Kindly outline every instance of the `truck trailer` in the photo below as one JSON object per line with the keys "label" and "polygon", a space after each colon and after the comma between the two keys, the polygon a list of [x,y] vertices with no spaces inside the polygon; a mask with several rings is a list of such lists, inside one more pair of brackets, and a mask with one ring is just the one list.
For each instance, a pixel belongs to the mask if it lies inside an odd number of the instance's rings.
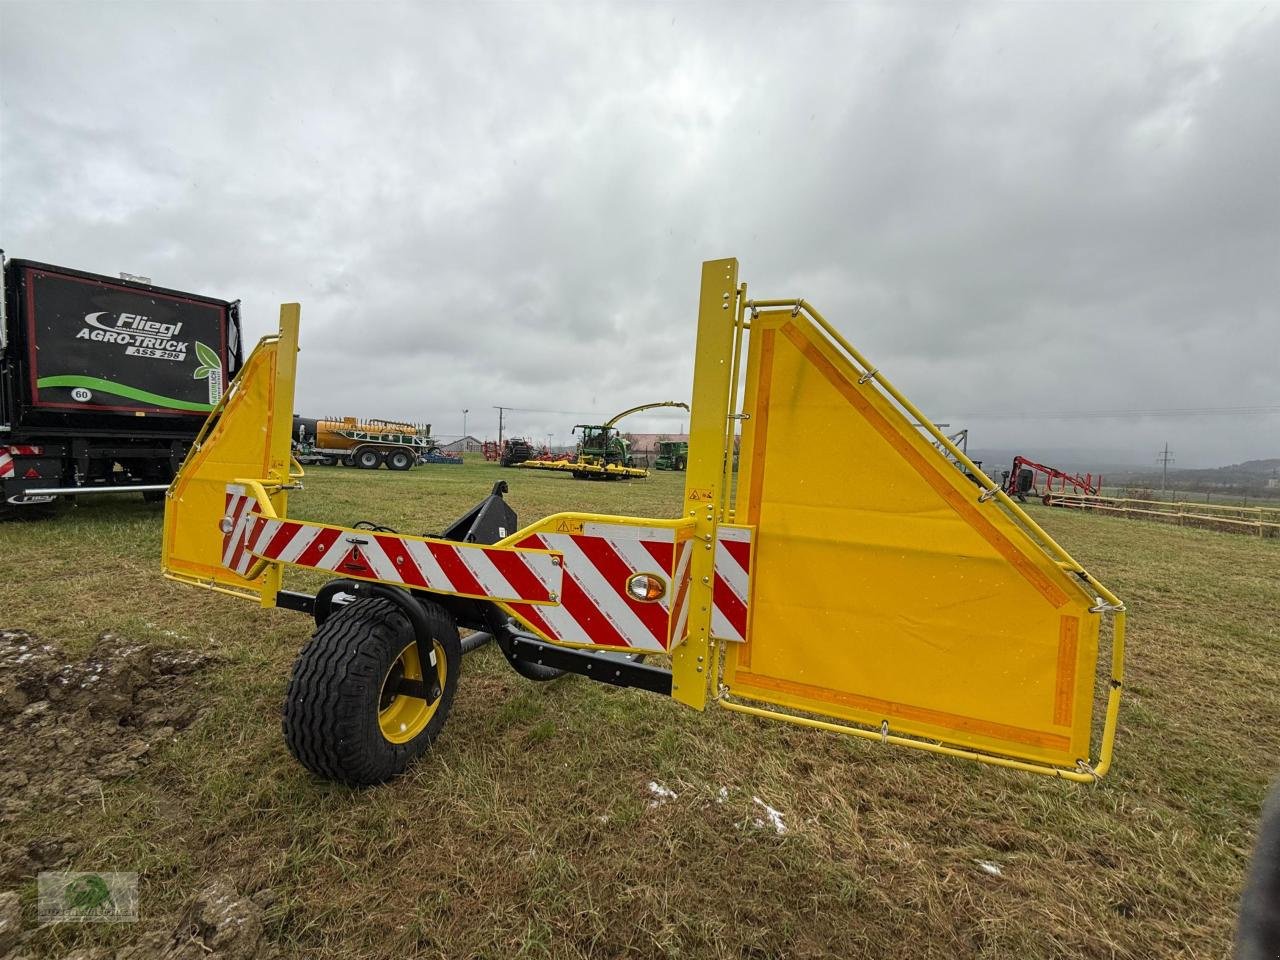
{"label": "truck trailer", "polygon": [[376,419],[364,420],[353,417],[318,419],[307,418],[294,414],[293,455],[302,465],[353,466],[365,469],[377,469],[385,464],[390,471],[410,470],[417,463],[461,463],[461,459],[444,456],[431,435],[431,426]]}
{"label": "truck trailer", "polygon": [[26,260],[2,260],[0,314],[0,516],[27,515],[49,508],[62,498],[100,492],[132,491],[159,502],[204,422],[239,369],[242,359],[238,303]]}

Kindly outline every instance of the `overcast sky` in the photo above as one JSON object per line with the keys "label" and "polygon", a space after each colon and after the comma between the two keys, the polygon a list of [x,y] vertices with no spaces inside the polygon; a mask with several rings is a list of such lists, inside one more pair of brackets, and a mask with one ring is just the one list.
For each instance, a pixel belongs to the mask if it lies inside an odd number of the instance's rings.
{"label": "overcast sky", "polygon": [[[0,242],[7,254],[111,274],[125,269],[168,286],[241,301],[250,338],[273,329],[279,301],[304,305],[298,412],[430,420],[439,435],[475,434],[496,435],[496,404],[560,413],[512,413],[509,431],[565,442],[572,424],[644,401],[689,398],[700,261],[735,255],[755,296],[806,296],[933,418],[971,428],[973,445],[1036,452],[1074,450],[1149,464],[1167,440],[1181,465],[1211,465],[1280,454],[1280,6],[1263,4],[779,5],[718,4],[0,3]],[[1063,413],[1264,407],[1264,414],[1061,419]],[[679,430],[678,415],[627,420],[631,430]]]}

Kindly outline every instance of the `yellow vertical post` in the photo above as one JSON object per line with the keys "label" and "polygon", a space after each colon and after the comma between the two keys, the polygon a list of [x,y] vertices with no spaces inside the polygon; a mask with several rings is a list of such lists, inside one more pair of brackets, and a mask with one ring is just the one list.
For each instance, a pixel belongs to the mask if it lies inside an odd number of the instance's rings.
{"label": "yellow vertical post", "polygon": [[690,567],[688,639],[676,649],[672,659],[672,695],[675,700],[702,710],[706,705],[708,679],[715,674],[714,650],[710,638],[716,526],[724,496],[724,457],[732,455],[725,445],[729,422],[731,366],[737,320],[738,260],[731,258],[704,262],[699,306],[684,504],[684,515],[694,520],[694,544]]}
{"label": "yellow vertical post", "polygon": [[[292,460],[292,438],[297,356],[299,345],[300,303],[283,303],[280,308],[278,347],[268,430],[268,451],[267,476],[275,485],[270,496],[277,517],[287,516],[287,489],[290,484],[290,467]],[[282,584],[283,568],[282,564],[268,564],[261,596],[262,607],[273,607]]]}

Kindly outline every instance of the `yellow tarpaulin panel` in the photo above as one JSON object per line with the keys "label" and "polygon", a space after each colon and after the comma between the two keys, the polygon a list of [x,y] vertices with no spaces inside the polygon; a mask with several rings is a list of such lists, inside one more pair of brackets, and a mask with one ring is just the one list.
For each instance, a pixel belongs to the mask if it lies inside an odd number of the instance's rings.
{"label": "yellow tarpaulin panel", "polygon": [[280,334],[260,342],[209,419],[170,488],[166,502],[162,562],[165,573],[174,578],[259,598],[271,573],[247,581],[223,565],[224,532],[217,526],[225,511],[228,483],[244,478],[263,481],[271,486],[271,503],[281,516],[285,511],[285,487],[289,484],[290,446],[298,323],[297,304],[282,306]]}
{"label": "yellow tarpaulin panel", "polygon": [[747,642],[727,646],[724,679],[731,695],[997,755],[1066,768],[1088,759],[1100,615],[1089,610],[1094,600],[998,504],[978,502],[982,490],[939,452],[881,391],[805,316],[786,310],[761,313],[752,320],[746,385],[747,403],[736,505],[738,521],[756,526]]}

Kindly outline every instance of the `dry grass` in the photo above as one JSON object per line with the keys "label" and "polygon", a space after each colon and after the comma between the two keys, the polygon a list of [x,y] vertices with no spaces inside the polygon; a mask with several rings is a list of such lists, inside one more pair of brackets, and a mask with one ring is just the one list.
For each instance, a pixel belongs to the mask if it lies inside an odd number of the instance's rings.
{"label": "dry grass", "polygon": [[[209,713],[135,778],[108,786],[101,803],[44,810],[2,828],[16,843],[54,835],[80,844],[77,868],[139,870],[146,927],[169,927],[183,900],[214,873],[228,873],[245,892],[271,886],[280,896],[268,914],[270,939],[289,957],[479,956],[484,957],[1226,957],[1237,895],[1264,787],[1280,767],[1279,543],[1036,508],[1051,532],[1131,605],[1130,670],[1114,773],[1092,789],[926,756],[715,711],[700,715],[646,694],[597,686],[575,677],[543,686],[522,681],[488,648],[469,658],[454,715],[436,748],[411,775],[382,789],[355,791],[318,782],[289,759],[279,735],[279,705],[291,660],[309,632],[305,618],[166,583],[157,576],[159,517],[139,503],[103,501],[45,524],[0,526],[0,626],[22,627],[81,651],[104,629],[168,645],[170,630],[226,659],[204,682]],[[677,475],[628,485],[582,483],[473,464],[394,474],[315,469],[293,512],[319,520],[375,519],[408,531],[437,530],[504,478],[523,521],[565,508],[661,516],[678,507]],[[139,929],[59,926],[41,933],[34,945],[53,957],[77,945],[130,943]],[[784,837],[752,826],[756,796],[782,811],[790,830]],[[650,808],[651,779],[677,792],[676,800]],[[985,874],[976,860],[997,863],[1001,876]]]}

